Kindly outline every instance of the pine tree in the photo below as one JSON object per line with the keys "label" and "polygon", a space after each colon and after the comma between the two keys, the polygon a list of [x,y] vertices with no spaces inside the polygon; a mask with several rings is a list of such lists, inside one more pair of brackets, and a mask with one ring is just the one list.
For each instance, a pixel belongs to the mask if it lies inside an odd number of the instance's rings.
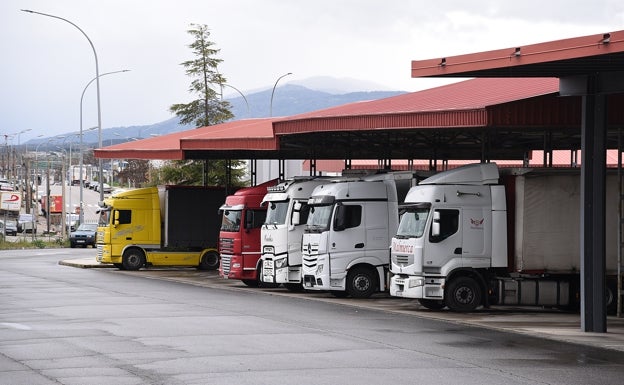
{"label": "pine tree", "polygon": [[[193,124],[197,127],[204,127],[222,123],[234,117],[230,110],[230,103],[221,99],[221,94],[212,89],[217,86],[220,91],[227,80],[218,71],[218,65],[223,61],[216,56],[220,50],[214,48],[215,43],[210,41],[210,31],[206,25],[191,24],[191,28],[187,31],[195,40],[189,45],[195,57],[180,64],[186,68],[186,74],[193,79],[188,91],[199,98],[186,104],[174,104],[170,108],[180,119],[181,124]],[[232,180],[226,180],[226,161],[222,160],[198,161],[185,160],[171,162],[160,169],[156,182],[164,182],[172,184],[211,185],[240,185],[244,172],[241,161],[234,160],[230,162],[231,168],[230,172]]]}
{"label": "pine tree", "polygon": [[210,32],[206,25],[191,24],[191,29],[187,31],[195,39],[189,46],[196,58],[181,63],[186,69],[186,74],[193,79],[189,89],[190,93],[198,95],[198,99],[185,104],[175,104],[170,107],[170,111],[174,112],[179,117],[182,124],[193,124],[198,127],[208,126],[222,123],[233,118],[229,102],[221,100],[220,94],[211,87],[217,87],[221,89],[226,80],[218,71],[218,66],[223,60],[216,58],[219,50],[212,47],[216,44],[209,40]]}

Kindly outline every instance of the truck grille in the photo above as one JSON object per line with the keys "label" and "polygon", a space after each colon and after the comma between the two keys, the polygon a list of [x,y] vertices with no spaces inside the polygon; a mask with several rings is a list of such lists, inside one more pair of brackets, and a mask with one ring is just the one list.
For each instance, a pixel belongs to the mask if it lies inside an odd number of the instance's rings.
{"label": "truck grille", "polygon": [[303,265],[307,268],[313,268],[317,266],[317,264],[319,249],[318,244],[309,243],[302,245],[302,257]]}
{"label": "truck grille", "polygon": [[317,266],[317,258],[315,257],[309,257],[303,256],[303,263],[304,267],[312,269],[313,268]]}
{"label": "truck grille", "polygon": [[394,261],[397,265],[406,266],[410,264],[411,264],[411,260],[410,256],[406,255],[398,255],[394,256]]}
{"label": "truck grille", "polygon": [[233,254],[234,250],[234,239],[230,238],[219,238],[219,249],[220,253],[226,253]]}
{"label": "truck grille", "polygon": [[103,254],[103,245],[99,244],[97,246],[97,251],[96,260],[100,262],[101,262]]}
{"label": "truck grille", "polygon": [[221,257],[221,267],[223,271],[224,276],[225,276],[229,275],[231,263],[231,255],[221,254],[220,259]]}

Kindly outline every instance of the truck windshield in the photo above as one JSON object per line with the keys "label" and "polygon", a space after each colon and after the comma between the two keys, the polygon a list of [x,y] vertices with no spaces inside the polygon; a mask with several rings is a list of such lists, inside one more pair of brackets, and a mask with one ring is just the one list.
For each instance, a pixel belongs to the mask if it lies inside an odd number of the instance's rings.
{"label": "truck windshield", "polygon": [[286,223],[289,201],[281,201],[277,202],[269,202],[269,205],[265,222],[265,225],[283,225]]}
{"label": "truck windshield", "polygon": [[312,206],[310,210],[306,227],[306,231],[311,232],[321,232],[326,231],[329,229],[331,217],[333,209],[333,205],[324,205],[320,206]]}
{"label": "truck windshield", "polygon": [[422,237],[424,232],[429,210],[428,208],[421,208],[407,211],[402,215],[396,236],[398,238],[418,238]]}
{"label": "truck windshield", "polygon": [[226,232],[238,232],[240,229],[242,214],[242,210],[224,210],[223,213],[221,226],[220,230]]}

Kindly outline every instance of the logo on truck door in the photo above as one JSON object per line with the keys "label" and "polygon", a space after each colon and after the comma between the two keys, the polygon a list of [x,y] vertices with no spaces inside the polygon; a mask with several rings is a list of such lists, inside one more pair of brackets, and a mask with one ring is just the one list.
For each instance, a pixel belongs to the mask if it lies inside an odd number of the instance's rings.
{"label": "logo on truck door", "polygon": [[483,228],[484,218],[478,219],[470,218],[471,228],[472,229],[481,229]]}

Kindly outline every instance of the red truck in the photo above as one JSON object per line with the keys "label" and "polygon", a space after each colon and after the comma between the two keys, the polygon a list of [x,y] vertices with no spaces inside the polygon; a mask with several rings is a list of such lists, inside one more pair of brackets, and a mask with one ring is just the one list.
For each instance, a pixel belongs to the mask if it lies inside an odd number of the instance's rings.
{"label": "red truck", "polygon": [[247,285],[253,287],[260,286],[261,264],[261,244],[260,240],[261,232],[261,227],[265,222],[267,207],[261,205],[268,187],[277,185],[277,180],[272,180],[259,185],[240,189],[234,194],[226,197],[225,204],[221,206],[222,216],[222,222],[219,237],[219,251],[221,258],[219,271],[220,276],[227,279],[236,279],[241,280]]}

